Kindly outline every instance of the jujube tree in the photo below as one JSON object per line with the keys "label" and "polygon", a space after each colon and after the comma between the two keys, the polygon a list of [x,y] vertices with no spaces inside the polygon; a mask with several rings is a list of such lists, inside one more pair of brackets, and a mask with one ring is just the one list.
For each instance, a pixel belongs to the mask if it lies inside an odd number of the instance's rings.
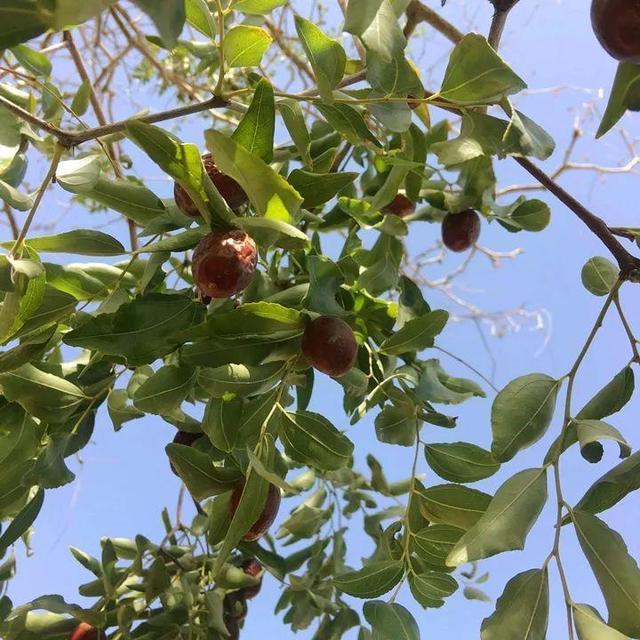
{"label": "jujube tree", "polygon": [[[316,639],[418,640],[421,628],[400,591],[424,609],[442,607],[462,583],[477,593],[477,563],[522,547],[545,505],[556,514],[547,557],[508,581],[493,613],[482,623],[481,640],[546,637],[550,606],[566,607],[568,635],[582,640],[640,638],[640,571],[622,539],[600,515],[640,487],[640,459],[609,419],[632,398],[639,347],[618,292],[640,281],[640,258],[622,242],[640,239],[640,229],[615,226],[592,213],[535,163],[552,155],[555,143],[542,126],[516,109],[510,100],[528,85],[497,53],[505,23],[517,0],[492,0],[494,16],[487,36],[462,33],[439,12],[416,0],[337,0],[345,18],[328,25],[309,19],[308,6],[285,0],[10,0],[0,3],[0,192],[13,235],[0,259],[0,520],[0,637],[7,639],[237,639],[265,580],[277,580],[284,586],[277,608],[293,631],[312,629]],[[552,213],[546,202],[520,194],[511,204],[499,199],[493,160],[510,158],[559,200],[601,240],[607,257],[593,257],[581,270],[585,288],[605,300],[581,351],[564,378],[535,373],[511,381],[491,399],[490,449],[438,436],[458,422],[446,406],[487,397],[486,379],[474,371],[468,380],[450,375],[436,350],[451,314],[435,307],[411,270],[406,238],[424,228],[435,229],[443,251],[474,252],[483,229],[498,225],[507,234],[545,231]],[[196,511],[190,524],[162,515],[167,534],[162,540],[103,538],[99,559],[73,547],[72,555],[93,577],[79,591],[93,603],[82,607],[50,594],[24,604],[13,603],[3,589],[16,566],[10,548],[29,536],[48,492],[75,481],[66,460],[88,445],[98,412],[108,414],[116,430],[148,414],[175,427],[176,435],[166,447],[167,469],[180,477]],[[593,0],[592,21],[598,40],[620,63],[598,136],[610,131],[626,112],[640,109],[640,3],[635,0]],[[332,377],[352,425],[372,413],[376,438],[387,446],[413,448],[413,464],[404,481],[388,482],[381,462],[369,454],[362,470],[348,430],[309,408],[317,375]],[[571,399],[584,361],[606,315],[617,314],[631,350],[612,359],[611,381],[578,411]],[[34,223],[53,192],[90,211],[109,210],[123,215],[130,245],[92,226],[89,213],[68,232],[38,236]],[[601,462],[604,440],[617,441],[622,459],[571,505],[563,498],[562,456],[575,449],[590,463]],[[576,536],[606,601],[608,619],[590,605],[574,602],[560,549],[562,536]],[[421,23],[439,31],[452,43],[440,88],[424,86],[418,63],[407,57],[407,45]],[[135,55],[134,77],[176,102],[167,110],[115,119],[122,106],[110,84]],[[371,541],[370,553],[360,566],[348,566],[349,529],[335,522],[362,526]],[[539,466],[522,470],[506,464],[548,433],[550,446]],[[143,163],[152,162],[174,183],[173,197],[160,198],[143,178]],[[201,124],[202,138],[183,142],[175,126],[187,119]],[[549,572],[558,570],[565,603],[549,602]],[[38,189],[26,192],[27,165],[44,161]],[[474,487],[502,470],[505,479],[493,495]],[[425,464],[442,480],[431,486],[420,478]],[[70,265],[67,254],[102,258]]]}

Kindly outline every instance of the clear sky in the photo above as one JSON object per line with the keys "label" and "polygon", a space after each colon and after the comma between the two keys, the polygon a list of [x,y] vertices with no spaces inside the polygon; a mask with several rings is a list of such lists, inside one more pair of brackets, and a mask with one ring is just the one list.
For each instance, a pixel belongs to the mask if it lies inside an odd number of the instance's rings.
{"label": "clear sky", "polygon": [[[495,363],[494,379],[499,388],[518,375],[539,371],[560,377],[570,369],[603,302],[582,289],[579,270],[591,255],[606,255],[604,248],[561,204],[544,194],[537,194],[551,204],[554,221],[544,234],[510,235],[497,225],[485,226],[480,243],[498,251],[522,247],[526,253],[496,269],[480,255],[455,291],[487,311],[510,309],[547,310],[550,320],[547,332],[525,329],[501,338],[486,335],[483,341],[475,324],[468,321],[450,325],[438,343],[489,375]],[[99,414],[93,442],[82,453],[82,463],[72,462],[78,480],[64,489],[48,492],[33,539],[34,556],[25,560],[21,552],[17,576],[9,588],[9,596],[18,604],[44,593],[60,593],[70,600],[81,601],[75,590],[89,575],[68,554],[70,544],[96,554],[101,535],[128,537],[140,532],[155,540],[161,537],[160,511],[166,504],[173,512],[180,484],[169,471],[164,448],[175,430],[156,417],[130,423],[115,435],[105,411]],[[555,169],[570,139],[575,116],[586,116],[574,160],[608,165],[629,159],[619,133],[613,132],[600,141],[592,140],[616,66],[598,45],[590,27],[588,2],[581,0],[523,0],[514,11],[503,42],[503,55],[529,84],[530,94],[517,99],[519,108],[543,125],[556,139],[559,147],[546,167]],[[637,174],[602,176],[586,171],[573,171],[562,176],[561,183],[611,224],[637,226]],[[340,409],[339,387],[326,377],[318,382],[313,404],[337,425],[346,427],[357,448],[357,466],[366,471],[364,460],[369,451],[383,461],[388,475],[393,480],[406,477],[411,451],[376,442],[372,416],[350,429]],[[448,637],[472,640],[479,638],[480,621],[493,611],[494,604],[465,601],[460,590],[442,609],[421,611],[406,592],[399,600],[413,610],[425,638]],[[575,406],[579,406],[628,362],[628,345],[616,316],[611,314],[578,380]],[[491,575],[485,589],[495,600],[510,577],[523,570],[540,566],[552,546],[553,499],[529,537],[527,548],[481,563]],[[453,432],[426,426],[422,438],[435,442],[466,440],[489,446],[491,393],[487,400],[474,400],[459,408],[459,428]],[[253,601],[242,638],[294,637],[272,612],[279,593],[277,582],[267,577],[262,594]],[[606,618],[606,611],[586,561],[581,556],[570,527],[563,531],[563,552],[574,599],[597,606]],[[600,465],[588,465],[574,449],[562,459],[566,498],[574,503],[595,478],[617,463],[617,447],[609,445]],[[637,533],[640,498],[636,492],[603,517],[624,536],[634,557],[640,557],[640,538]],[[462,29],[486,32],[490,16],[488,1],[449,0],[442,12]],[[519,469],[540,465],[549,443],[561,427],[557,417],[548,437],[504,466],[498,475],[475,486],[491,491]],[[640,442],[637,419],[640,402],[636,399],[611,420],[636,449]],[[550,638],[566,638],[564,609],[556,577],[553,571]],[[349,561],[355,566],[373,549],[355,521],[349,536]],[[433,245],[438,233],[437,227],[419,223],[412,228],[411,246],[416,251]],[[526,174],[510,159],[497,164],[502,185],[530,182]],[[424,60],[438,59],[444,49],[441,37],[426,29],[424,36]],[[628,285],[622,294],[631,323],[640,331],[637,293]],[[58,218],[66,196],[58,192],[47,195],[47,217]],[[199,121],[181,131],[183,138],[202,144]],[[439,293],[427,292],[430,304],[461,312]],[[623,122],[632,137],[640,137],[637,115],[628,115]],[[473,377],[456,363],[442,356],[443,363],[450,372]],[[421,472],[432,485],[442,482],[422,462]],[[168,183],[149,183],[159,194],[168,195]],[[458,264],[453,260],[429,273],[435,276]],[[436,69],[424,79],[435,86],[441,72]],[[284,501],[281,517],[295,504]],[[61,225],[72,226],[74,219],[68,214]],[[166,98],[151,107],[165,107]],[[297,637],[311,638],[311,631]]]}

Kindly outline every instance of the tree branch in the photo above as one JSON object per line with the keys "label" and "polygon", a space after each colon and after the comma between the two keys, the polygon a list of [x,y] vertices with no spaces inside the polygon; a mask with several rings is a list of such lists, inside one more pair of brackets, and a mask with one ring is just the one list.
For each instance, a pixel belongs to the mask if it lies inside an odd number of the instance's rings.
{"label": "tree branch", "polygon": [[[81,56],[76,46],[72,35],[70,31],[63,31],[63,38],[69,52],[80,77],[85,82],[89,89],[89,98],[98,123],[102,126],[106,126],[108,122],[97,94],[93,83],[88,73]],[[118,149],[115,144],[106,143],[103,148],[113,168],[116,177],[121,180],[125,179],[119,159]],[[131,249],[135,252],[139,248],[136,226],[135,222],[127,217],[127,223],[129,232]]]}
{"label": "tree branch", "polygon": [[[616,237],[604,220],[592,213],[534,163],[526,158],[512,156],[514,160],[572,211],[602,242],[607,247],[618,263],[621,273],[621,278],[627,280],[640,281],[640,259],[636,257],[627,250]],[[418,6],[422,20],[430,24],[455,44],[462,38],[462,34],[456,28],[443,18],[417,1],[413,0],[407,11]],[[491,0],[496,9],[495,21],[498,14],[504,16],[498,21],[502,24],[495,27],[496,31],[494,36],[496,47],[499,43],[500,37],[508,13],[519,0]],[[462,110],[455,104],[443,104],[439,102],[438,106],[459,114]],[[427,92],[427,96],[434,95]]]}
{"label": "tree branch", "polygon": [[424,22],[430,25],[452,42],[458,42],[465,35],[452,24],[440,16],[437,12],[423,4],[420,0],[412,0],[406,10],[407,22],[404,29],[404,33],[405,37],[409,38],[420,23]]}
{"label": "tree branch", "polygon": [[488,41],[494,49],[498,49],[509,13],[513,7],[517,4],[519,0],[492,0],[492,4],[494,5],[495,11],[491,24],[488,37]]}

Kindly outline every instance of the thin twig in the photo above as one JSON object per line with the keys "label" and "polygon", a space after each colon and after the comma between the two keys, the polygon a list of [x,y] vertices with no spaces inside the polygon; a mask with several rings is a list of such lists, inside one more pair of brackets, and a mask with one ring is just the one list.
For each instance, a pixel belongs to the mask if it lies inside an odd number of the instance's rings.
{"label": "thin twig", "polygon": [[54,177],[64,149],[61,145],[57,145],[54,151],[51,163],[48,171],[38,191],[32,207],[12,247],[10,254],[13,258],[17,256],[26,237],[46,191],[49,185],[52,181]]}

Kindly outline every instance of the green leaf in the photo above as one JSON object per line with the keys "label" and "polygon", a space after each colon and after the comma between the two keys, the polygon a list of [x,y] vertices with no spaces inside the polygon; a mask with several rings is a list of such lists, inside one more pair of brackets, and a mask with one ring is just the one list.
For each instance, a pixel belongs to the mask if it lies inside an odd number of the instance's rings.
{"label": "green leaf", "polygon": [[572,512],[572,518],[580,545],[591,566],[604,597],[609,613],[609,625],[622,633],[632,637],[640,636],[640,570],[635,560],[631,557],[621,536],[596,517],[582,511],[577,510]]}
{"label": "green leaf", "polygon": [[409,577],[409,584],[412,593],[417,602],[426,608],[438,608],[444,605],[444,599],[449,597],[455,593],[458,589],[458,582],[451,576],[441,572],[428,571],[420,574],[411,574]]}
{"label": "green leaf", "polygon": [[491,453],[473,444],[462,442],[448,444],[426,444],[425,449],[425,454],[429,465],[439,476],[448,481],[464,483],[475,482],[492,476],[499,470],[500,466]]}
{"label": "green leaf", "polygon": [[476,587],[470,585],[464,586],[463,594],[466,599],[476,601],[490,603],[492,602],[492,599],[482,590]]}
{"label": "green leaf", "polygon": [[255,88],[253,99],[246,114],[244,115],[232,137],[233,140],[267,163],[271,162],[273,158],[273,149],[275,130],[275,104],[273,87],[267,78],[262,78]]}
{"label": "green leaf", "polygon": [[200,151],[196,145],[182,143],[174,137],[159,127],[140,122],[130,121],[127,125],[126,130],[127,136],[147,154],[158,166],[180,184],[197,206],[200,213],[207,219],[212,214],[226,227],[234,221],[235,217],[224,200],[218,192],[204,168]]}
{"label": "green leaf", "polygon": [[615,629],[605,624],[598,612],[591,606],[583,604],[576,604],[572,606],[575,625],[578,635],[579,640],[629,640],[627,636],[619,632]]}
{"label": "green leaf", "polygon": [[[273,469],[266,466],[256,455],[250,448],[247,448],[247,455],[253,470],[269,483],[274,485],[283,491],[294,495],[298,493],[296,489],[290,485]],[[267,433],[264,437],[270,447],[275,447],[275,442],[272,435]],[[275,460],[273,466],[277,464]]]}
{"label": "green leaf", "polygon": [[557,397],[561,382],[543,374],[531,374],[513,380],[497,395],[493,403],[491,416],[493,437],[492,452],[496,459],[501,462],[509,461],[521,450],[531,445],[541,438],[549,427],[554,414]]}
{"label": "green leaf", "polygon": [[[268,497],[269,489],[269,483],[260,476],[253,468],[249,467],[237,507],[231,518],[230,524],[219,552],[213,571],[215,577],[219,574],[231,552],[262,514]],[[275,453],[272,440],[259,443],[254,452],[264,465],[268,467],[272,465]]]}
{"label": "green leaf", "polygon": [[114,0],[87,0],[81,4],[74,0],[55,0],[54,5],[50,10],[50,14],[47,18],[49,25],[56,31],[60,31],[71,26],[75,26],[87,21],[96,16],[109,7],[114,4]]}
{"label": "green leaf", "polygon": [[48,25],[44,22],[38,0],[5,0],[0,10],[0,48],[4,49],[14,46],[38,36],[47,31]]}
{"label": "green leaf", "polygon": [[336,297],[344,280],[344,276],[338,266],[326,256],[308,256],[307,261],[307,267],[310,282],[308,292],[303,303],[306,309],[322,314],[339,316],[344,314],[344,308],[337,302]]}
{"label": "green leaf", "polygon": [[439,95],[449,101],[462,105],[496,104],[509,95],[517,93],[526,88],[527,84],[505,64],[483,36],[476,34],[467,34],[456,46],[451,54]]}
{"label": "green leaf", "polygon": [[546,469],[534,469],[523,470],[507,480],[499,489],[484,513],[477,522],[458,542],[447,558],[447,565],[456,567],[471,561],[489,557],[505,551],[523,549],[527,535],[536,521],[547,499]]}
{"label": "green leaf", "polygon": [[186,10],[186,19],[189,24],[214,41],[217,31],[216,25],[214,21],[213,15],[207,4],[206,0],[186,0],[185,8]]}
{"label": "green leaf", "polygon": [[405,353],[421,351],[426,348],[433,346],[433,341],[436,336],[440,334],[448,322],[449,316],[448,312],[441,310],[436,310],[425,314],[422,316],[409,321],[398,331],[390,337],[384,341],[380,347],[380,351],[389,355],[400,355]]}
{"label": "green leaf", "polygon": [[404,567],[401,561],[383,561],[365,565],[362,569],[345,573],[335,576],[333,584],[341,591],[355,597],[367,599],[378,597],[388,592],[398,584],[404,573]]}
{"label": "green leaf", "polygon": [[381,442],[409,447],[414,445],[418,434],[418,421],[416,413],[416,407],[410,403],[404,403],[399,406],[389,405],[385,406],[375,420],[375,428],[377,437]]}
{"label": "green leaf", "polygon": [[65,379],[40,370],[29,363],[16,370],[0,374],[0,387],[6,398],[10,401],[19,403],[27,412],[47,422],[61,422],[68,418],[76,409],[78,405],[87,399],[81,389]]}
{"label": "green leaf", "polygon": [[632,397],[635,385],[634,377],[634,373],[631,367],[626,367],[621,371],[590,400],[576,416],[576,420],[600,420],[616,413],[622,409],[629,401]]}
{"label": "green leaf", "polygon": [[535,199],[525,201],[519,205],[511,215],[510,220],[514,222],[524,230],[532,232],[539,232],[545,229],[549,225],[551,217],[551,212],[549,207],[545,202]]}
{"label": "green leaf", "polygon": [[363,611],[365,618],[373,628],[373,640],[420,640],[420,633],[419,628],[415,620],[409,611],[404,607],[396,603],[387,603],[375,600],[364,603]]}
{"label": "green leaf", "polygon": [[0,558],[2,558],[10,546],[20,538],[31,527],[38,515],[44,502],[44,496],[45,492],[40,488],[37,492],[13,519],[10,524],[0,536]]}
{"label": "green leaf", "polygon": [[365,267],[358,279],[358,285],[374,297],[396,287],[400,276],[400,267],[404,253],[403,243],[397,238],[387,233],[382,233],[372,249],[358,261]]}
{"label": "green leaf", "polygon": [[[12,271],[14,272],[15,290],[6,293],[0,307],[0,343],[4,344],[18,333],[37,312],[44,298],[46,277],[36,253],[28,248],[29,260],[11,260]],[[24,274],[25,270],[33,272],[31,277]],[[23,273],[19,273],[22,268]]]}
{"label": "green leaf", "polygon": [[606,473],[591,486],[577,504],[575,509],[586,513],[597,514],[614,506],[630,493],[640,489],[640,452],[637,452]]}
{"label": "green leaf", "polygon": [[31,313],[20,331],[18,335],[24,335],[40,328],[52,322],[56,322],[68,317],[74,310],[77,302],[75,298],[56,289],[47,285],[45,288],[41,304],[38,307],[35,312]]}
{"label": "green leaf", "polygon": [[286,363],[276,362],[258,366],[248,366],[237,364],[230,364],[214,368],[203,368],[198,375],[198,384],[213,397],[222,397],[229,393],[241,397],[248,397],[262,394],[275,386],[282,378],[287,367]]}
{"label": "green leaf", "polygon": [[224,45],[225,61],[230,68],[251,67],[260,65],[263,57],[273,41],[272,37],[263,29],[255,26],[239,25],[230,29],[225,35]]}
{"label": "green leaf", "polygon": [[151,293],[132,302],[124,304],[114,313],[100,315],[92,318],[76,329],[65,335],[64,342],[68,345],[101,351],[104,354],[126,359],[129,364],[134,365],[146,364],[173,351],[178,346],[174,335],[199,323],[204,315],[204,308],[183,295]]}
{"label": "green leaf", "polygon": [[618,430],[606,422],[594,420],[583,420],[575,422],[575,426],[583,457],[591,462],[599,462],[602,457],[602,449],[601,440],[612,440],[618,443],[620,450],[620,458],[628,458],[631,454],[631,447]]}
{"label": "green leaf", "polygon": [[29,196],[22,193],[9,184],[1,180],[0,181],[0,200],[4,201],[9,206],[19,211],[27,211],[33,207],[33,199]]}
{"label": "green leaf", "polygon": [[82,117],[87,111],[90,104],[90,91],[91,85],[89,81],[83,81],[79,86],[77,91],[72,101],[70,108],[73,114]]}
{"label": "green leaf", "polygon": [[338,470],[348,465],[353,453],[354,445],[348,438],[321,415],[306,411],[281,412],[280,429],[279,433],[287,454],[296,461],[325,470]]}
{"label": "green leaf", "polygon": [[148,378],[137,390],[134,397],[134,404],[136,408],[147,413],[162,415],[170,415],[177,411],[182,403],[193,388],[197,374],[197,370],[191,367],[183,367],[168,365],[161,368],[153,375]]}
{"label": "green leaf", "polygon": [[452,377],[444,371],[437,359],[432,359],[422,362],[422,369],[415,392],[417,398],[430,403],[459,404],[473,397],[487,397],[480,386],[470,380]]}
{"label": "green leaf", "polygon": [[413,550],[420,559],[424,563],[431,568],[441,571],[450,571],[446,564],[446,559],[455,545],[465,533],[464,529],[445,524],[436,524],[423,528],[412,536],[411,540],[412,542]]}
{"label": "green leaf", "polygon": [[95,155],[89,155],[83,158],[64,161],[59,164],[56,173],[57,182],[64,188],[77,192],[84,190],[91,190],[97,183],[101,173],[100,158]]}
{"label": "green leaf", "polygon": [[127,253],[123,245],[117,240],[108,234],[98,231],[86,229],[77,229],[72,231],[66,232],[51,236],[31,237],[27,240],[28,246],[38,252],[51,253],[62,253],[92,256],[115,256]]}
{"label": "green leaf", "polygon": [[289,250],[294,250],[307,248],[309,244],[309,239],[305,233],[296,227],[282,220],[269,218],[251,217],[243,217],[236,221],[237,225],[242,228],[257,241],[259,245],[267,247],[275,246]]}
{"label": "green leaf", "polygon": [[282,100],[278,102],[278,108],[288,131],[305,166],[312,167],[312,160],[310,151],[311,139],[300,104],[294,100]]}
{"label": "green leaf", "polygon": [[530,569],[517,575],[508,582],[501,597],[498,599],[495,612],[483,621],[481,629],[481,640],[546,640],[547,634],[549,611],[549,592],[548,569]]}
{"label": "green leaf", "polygon": [[170,48],[174,47],[183,29],[186,19],[185,0],[163,0],[161,3],[156,0],[132,0],[141,10],[147,13],[154,23],[164,43]]}
{"label": "green leaf", "polygon": [[420,492],[420,510],[425,518],[430,522],[450,525],[462,529],[467,530],[475,526],[478,521],[482,518],[491,502],[491,496],[480,491],[460,485],[452,484],[447,484],[429,487]]}
{"label": "green leaf", "polygon": [[0,353],[0,373],[4,373],[18,368],[23,365],[35,360],[40,357],[47,350],[49,341],[55,333],[55,327],[51,327],[41,333],[35,335],[28,340],[7,351]]}
{"label": "green leaf", "polygon": [[346,138],[350,142],[357,147],[365,142],[369,142],[377,147],[381,147],[380,143],[370,130],[365,121],[362,114],[356,108],[345,103],[328,104],[324,103],[314,103],[317,109],[332,127]]}
{"label": "green leaf", "polygon": [[386,61],[391,61],[395,55],[402,52],[406,46],[406,40],[398,23],[397,16],[390,0],[369,0],[365,2],[354,0],[350,0],[346,12],[344,30],[359,37],[367,49],[372,51]]}
{"label": "green leaf", "polygon": [[288,177],[288,181],[298,192],[304,198],[303,207],[307,209],[312,209],[321,205],[331,200],[343,189],[354,182],[359,174],[353,172],[335,173],[316,173],[299,169],[295,169]]}
{"label": "green leaf", "polygon": [[342,45],[337,41],[325,35],[321,29],[310,21],[296,14],[295,25],[300,41],[310,62],[316,77],[316,81],[321,97],[328,102],[332,102],[332,93],[344,76],[347,57]]}
{"label": "green leaf", "polygon": [[235,448],[239,431],[243,423],[242,419],[243,407],[242,401],[236,400],[227,400],[220,398],[211,398],[206,409],[202,424],[202,429],[215,447],[221,451],[230,452]]}
{"label": "green leaf", "polygon": [[620,63],[617,70],[607,107],[598,130],[596,134],[596,138],[601,137],[613,128],[622,117],[627,110],[634,111],[640,110],[640,69],[637,64],[629,63]]}
{"label": "green leaf", "polygon": [[598,296],[606,296],[612,291],[619,277],[619,270],[613,263],[606,258],[600,257],[593,257],[583,267],[581,275],[583,285],[592,294]]}
{"label": "green leaf", "polygon": [[84,185],[79,187],[67,182],[60,184],[64,189],[91,199],[124,215],[138,224],[145,225],[157,217],[166,213],[166,209],[162,201],[151,191],[145,187],[130,181],[124,180],[111,181],[100,177],[92,187],[88,188]]}
{"label": "green leaf", "polygon": [[481,113],[470,111],[463,115],[461,132],[459,137],[452,140],[433,143],[431,148],[439,157],[440,161],[447,166],[455,166],[482,155],[495,156],[502,158],[509,156],[531,156],[541,159],[547,159],[553,152],[555,144],[552,138],[537,124],[518,111],[512,110],[510,122],[505,120]]}
{"label": "green leaf", "polygon": [[26,476],[25,482],[37,484],[46,489],[58,488],[70,483],[75,479],[75,475],[67,466],[65,460],[71,453],[72,441],[73,436],[56,434],[50,436],[46,445],[40,452],[34,466]]}
{"label": "green leaf", "polygon": [[207,454],[189,446],[170,443],[166,448],[167,455],[176,471],[185,484],[191,495],[198,500],[202,500],[208,497],[221,494],[230,490],[242,477],[238,469],[216,467]]}
{"label": "green leaf", "polygon": [[302,198],[284,179],[262,160],[231,139],[214,130],[207,130],[204,135],[221,171],[236,180],[247,194],[258,211],[260,215],[288,222],[295,216],[302,203]]}
{"label": "green leaf", "polygon": [[251,15],[263,15],[271,12],[272,10],[285,4],[287,0],[233,0],[231,6],[234,10]]}
{"label": "green leaf", "polygon": [[37,76],[43,76],[47,77],[51,75],[52,69],[52,63],[46,55],[23,44],[11,48],[12,53],[23,68]]}
{"label": "green leaf", "polygon": [[145,416],[145,413],[136,409],[133,405],[129,403],[129,397],[125,389],[111,390],[107,399],[107,404],[108,412],[114,426],[114,430],[118,431],[126,422],[140,418]]}

